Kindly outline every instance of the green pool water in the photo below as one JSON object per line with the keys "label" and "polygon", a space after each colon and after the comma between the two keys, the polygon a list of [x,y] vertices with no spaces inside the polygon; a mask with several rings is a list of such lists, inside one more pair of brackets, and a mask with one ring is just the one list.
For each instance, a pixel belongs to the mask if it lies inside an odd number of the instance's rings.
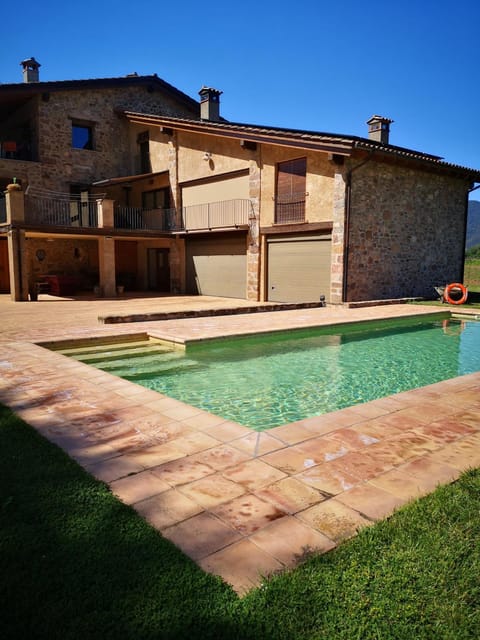
{"label": "green pool water", "polygon": [[355,325],[332,329],[314,329],[276,333],[258,336],[202,342],[188,347],[185,352],[146,342],[110,345],[99,348],[63,350],[66,354],[171,397],[260,431],[308,417],[321,414],[480,370],[480,323],[473,321],[447,320],[409,320],[397,322]]}

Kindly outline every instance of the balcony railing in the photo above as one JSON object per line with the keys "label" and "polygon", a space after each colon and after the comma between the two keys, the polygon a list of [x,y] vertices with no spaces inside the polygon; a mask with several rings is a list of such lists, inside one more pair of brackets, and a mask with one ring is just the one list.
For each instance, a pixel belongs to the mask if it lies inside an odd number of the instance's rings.
{"label": "balcony railing", "polygon": [[59,194],[53,197],[45,197],[34,195],[25,195],[25,222],[32,224],[65,227],[98,227],[98,208],[97,201],[89,198],[84,199],[80,196],[76,197],[74,196]]}
{"label": "balcony railing", "polygon": [[241,226],[248,225],[251,208],[251,201],[247,199],[235,199],[230,200],[184,207],[182,211],[182,223],[183,229],[187,231],[219,229],[220,228],[237,228]]}
{"label": "balcony railing", "polygon": [[305,205],[306,193],[296,193],[286,196],[277,196],[275,203],[275,223],[279,224],[292,223],[299,223],[305,221]]}
{"label": "balcony railing", "polygon": [[112,227],[116,230],[137,232],[142,231],[172,232],[185,231],[206,231],[218,229],[233,229],[248,226],[251,212],[251,201],[247,199],[237,199],[184,207],[179,215],[175,209],[145,209],[138,207],[115,206],[111,211],[114,217],[105,217],[105,207],[108,200],[103,200],[103,223],[99,222],[98,205],[103,199],[101,195],[90,196],[82,195],[77,197],[69,194],[59,194],[49,195],[49,192],[38,192],[33,191],[25,196],[25,212],[24,219],[27,224],[58,227]]}
{"label": "balcony railing", "polygon": [[121,230],[145,230],[172,231],[176,229],[176,209],[154,209],[148,210],[136,207],[116,206],[114,213],[114,228]]}

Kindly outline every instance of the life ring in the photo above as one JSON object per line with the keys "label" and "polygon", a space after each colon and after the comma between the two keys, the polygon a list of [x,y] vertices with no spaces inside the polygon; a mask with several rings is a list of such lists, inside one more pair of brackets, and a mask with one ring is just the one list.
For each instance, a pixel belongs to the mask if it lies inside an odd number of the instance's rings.
{"label": "life ring", "polygon": [[[463,284],[459,283],[450,283],[445,288],[444,295],[444,299],[447,303],[456,305],[460,305],[465,303],[467,299],[468,295],[468,290]],[[458,291],[462,294],[460,298],[452,298],[450,294],[454,291]]]}

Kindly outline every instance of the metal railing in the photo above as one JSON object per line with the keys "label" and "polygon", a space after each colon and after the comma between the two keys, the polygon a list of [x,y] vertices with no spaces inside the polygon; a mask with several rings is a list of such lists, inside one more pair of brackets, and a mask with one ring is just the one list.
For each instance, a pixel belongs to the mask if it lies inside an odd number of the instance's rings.
{"label": "metal railing", "polygon": [[296,193],[286,196],[277,196],[275,203],[275,223],[279,223],[279,224],[303,222],[305,221],[305,209],[306,193]]}
{"label": "metal railing", "polygon": [[144,230],[171,231],[176,229],[176,209],[153,209],[149,210],[137,207],[116,206],[114,212],[114,228],[124,230]]}
{"label": "metal railing", "polygon": [[62,197],[61,193],[54,197],[44,197],[35,195],[25,194],[25,222],[32,224],[66,227],[98,227],[98,212],[97,201],[91,199],[83,200],[66,194]]}
{"label": "metal railing", "polygon": [[188,206],[182,209],[182,228],[187,231],[200,230],[207,230],[219,228],[236,228],[240,226],[248,225],[251,208],[251,201],[247,199],[234,199],[230,200],[204,204]]}

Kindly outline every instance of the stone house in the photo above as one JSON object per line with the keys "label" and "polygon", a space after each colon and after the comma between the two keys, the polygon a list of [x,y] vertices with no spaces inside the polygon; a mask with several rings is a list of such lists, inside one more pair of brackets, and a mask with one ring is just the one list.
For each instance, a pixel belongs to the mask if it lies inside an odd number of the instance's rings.
{"label": "stone house", "polygon": [[[3,227],[8,238],[12,297],[25,300],[32,280],[77,277],[77,287],[89,289],[96,281],[104,295],[114,295],[119,284],[131,289],[209,294],[263,301],[317,301],[323,296],[332,304],[435,295],[434,286],[462,280],[468,192],[480,178],[479,171],[447,163],[438,157],[389,144],[390,119],[372,116],[367,138],[233,123],[220,117],[220,92],[203,86],[199,104],[154,76],[130,76],[119,79],[32,84],[32,104],[16,103],[16,122],[29,109],[36,112],[36,134],[29,142],[38,154],[35,159],[5,158],[0,161],[0,175],[20,177],[24,191],[7,192],[8,218]],[[22,85],[4,85],[0,87],[0,106],[4,89],[20,100]],[[1,124],[0,139],[14,131]],[[25,259],[15,261],[15,246]]]}
{"label": "stone house", "polygon": [[[140,76],[133,74],[119,78],[41,82],[39,76],[39,63],[32,58],[22,62],[23,82],[12,84],[0,84],[0,191],[3,195],[7,185],[13,181],[22,186],[22,198],[16,197],[15,202],[21,203],[7,220],[7,199],[0,198],[0,291],[10,291],[15,300],[26,300],[32,284],[46,275],[55,277],[64,289],[90,290],[102,280],[106,282],[106,294],[115,294],[115,277],[124,270],[126,274],[137,271],[137,256],[123,240],[131,240],[137,231],[120,229],[118,240],[110,240],[112,228],[100,216],[98,198],[92,196],[91,183],[112,176],[138,175],[152,172],[141,140],[132,153],[129,144],[129,122],[117,114],[119,110],[132,109],[154,114],[199,118],[199,106],[197,102],[156,76]],[[169,247],[172,240],[149,231],[144,238],[143,252],[138,260],[146,260],[147,246],[154,249]],[[111,261],[105,258],[111,251],[117,256],[117,273],[110,273]]]}

